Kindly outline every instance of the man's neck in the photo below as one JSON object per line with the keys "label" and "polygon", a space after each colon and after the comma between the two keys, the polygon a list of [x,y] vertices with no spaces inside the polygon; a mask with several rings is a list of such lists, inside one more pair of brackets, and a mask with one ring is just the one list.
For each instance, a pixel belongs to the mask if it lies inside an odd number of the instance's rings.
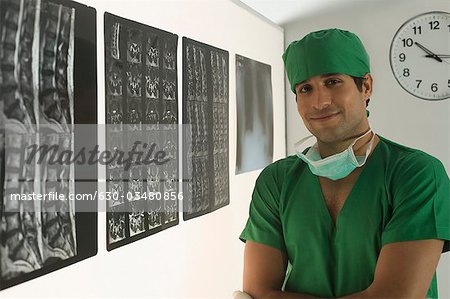
{"label": "man's neck", "polygon": [[[317,140],[319,152],[322,158],[325,158],[332,155],[342,152],[348,148],[354,140],[363,134],[359,134],[355,136],[352,136],[344,140],[337,142],[326,143],[321,141]],[[375,133],[371,132],[365,136],[357,141],[353,147],[354,152],[356,156],[361,156],[365,155],[367,147],[374,134]]]}

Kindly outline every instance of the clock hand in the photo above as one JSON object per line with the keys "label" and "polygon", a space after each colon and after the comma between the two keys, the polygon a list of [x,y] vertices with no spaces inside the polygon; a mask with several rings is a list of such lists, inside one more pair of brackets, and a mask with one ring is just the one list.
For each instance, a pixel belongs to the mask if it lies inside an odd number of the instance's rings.
{"label": "clock hand", "polygon": [[[437,57],[442,58],[450,58],[450,55],[446,54],[436,54]],[[425,57],[432,57],[434,56],[430,54],[426,54],[428,55],[425,55]]]}
{"label": "clock hand", "polygon": [[418,42],[414,42],[417,46],[430,55],[434,56],[437,55],[430,50],[425,47],[419,43]]}
{"label": "clock hand", "polygon": [[428,54],[430,55],[430,57],[440,62],[443,62],[441,58],[440,58],[434,53],[428,49],[424,47],[424,46],[417,42],[414,42],[416,45]]}
{"label": "clock hand", "polygon": [[[450,55],[442,54],[436,54],[437,57],[447,59],[445,58],[450,58]],[[426,55],[425,56],[425,57],[432,58],[434,58],[433,55],[428,54]],[[450,62],[446,60],[444,60],[442,61],[450,65]]]}

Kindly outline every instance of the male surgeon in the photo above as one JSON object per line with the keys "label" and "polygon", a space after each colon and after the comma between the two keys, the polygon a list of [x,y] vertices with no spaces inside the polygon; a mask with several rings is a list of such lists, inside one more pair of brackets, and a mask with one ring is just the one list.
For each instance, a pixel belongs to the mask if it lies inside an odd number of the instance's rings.
{"label": "male surgeon", "polygon": [[266,167],[259,176],[254,188],[247,223],[239,239],[245,241],[243,291],[255,298],[437,298],[438,294],[435,271],[442,253],[449,250],[450,230],[450,187],[449,179],[441,162],[427,153],[398,144],[381,136],[371,129],[366,108],[372,93],[373,79],[370,73],[369,57],[360,39],[353,33],[338,29],[328,29],[310,33],[300,40],[292,42],[285,51],[283,58],[291,89],[295,95],[298,111],[306,127],[317,141],[312,147],[305,148],[303,139],[297,145],[297,154],[277,161]]}

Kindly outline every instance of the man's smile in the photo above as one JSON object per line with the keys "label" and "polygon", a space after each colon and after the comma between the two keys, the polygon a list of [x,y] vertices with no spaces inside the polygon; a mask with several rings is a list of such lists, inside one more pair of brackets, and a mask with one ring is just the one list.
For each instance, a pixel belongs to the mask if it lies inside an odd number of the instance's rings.
{"label": "man's smile", "polygon": [[332,112],[334,113],[329,113],[317,114],[310,117],[311,122],[312,121],[319,122],[327,121],[331,119],[332,119],[340,113],[338,112]]}

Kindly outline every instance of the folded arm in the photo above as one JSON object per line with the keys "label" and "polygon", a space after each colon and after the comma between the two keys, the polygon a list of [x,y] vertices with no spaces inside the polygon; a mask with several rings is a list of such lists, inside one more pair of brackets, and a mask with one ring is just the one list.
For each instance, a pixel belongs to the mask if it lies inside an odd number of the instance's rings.
{"label": "folded arm", "polygon": [[[390,297],[425,298],[441,254],[444,242],[443,240],[431,239],[426,240],[391,243],[383,246],[378,259],[372,284],[366,289],[360,292],[346,296],[341,298],[371,298]],[[244,257],[244,271],[243,290],[255,299],[264,298],[317,298],[306,294],[282,292],[281,290],[287,267],[287,257],[285,253],[277,249],[256,242],[246,241]]]}

